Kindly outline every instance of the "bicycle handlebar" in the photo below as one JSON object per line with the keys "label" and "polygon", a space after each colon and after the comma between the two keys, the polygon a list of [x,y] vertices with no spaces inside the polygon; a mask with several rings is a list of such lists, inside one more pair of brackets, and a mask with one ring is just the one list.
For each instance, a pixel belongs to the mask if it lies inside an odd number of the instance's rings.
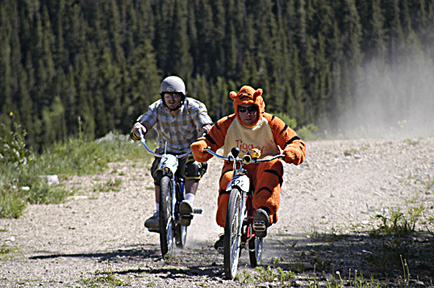
{"label": "bicycle handlebar", "polygon": [[[141,129],[138,129],[140,136],[140,140],[142,144],[150,154],[154,155],[155,157],[159,157],[159,158],[163,157],[164,154],[160,154],[153,151],[147,146],[146,141],[144,137],[143,133]],[[172,155],[179,159],[180,158],[182,158],[192,153],[191,151],[178,155]]]}
{"label": "bicycle handlebar", "polygon": [[238,158],[238,154],[235,158],[230,152],[228,157],[224,156],[218,154],[213,151],[208,147],[204,150],[212,155],[230,162],[234,161],[243,162],[243,164],[248,164],[265,162],[273,160],[286,157],[282,154],[275,155],[267,158],[260,159],[256,159],[252,158],[248,155],[244,155],[242,158]]}

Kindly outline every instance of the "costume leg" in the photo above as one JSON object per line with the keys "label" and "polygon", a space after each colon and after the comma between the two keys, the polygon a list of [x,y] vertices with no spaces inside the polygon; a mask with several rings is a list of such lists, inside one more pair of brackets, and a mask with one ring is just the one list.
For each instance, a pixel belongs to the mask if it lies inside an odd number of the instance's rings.
{"label": "costume leg", "polygon": [[219,226],[224,227],[227,209],[228,199],[229,201],[229,195],[230,191],[226,191],[226,188],[228,184],[232,178],[232,164],[230,163],[224,166],[222,170],[222,175],[220,179],[219,186],[218,206],[217,208],[216,221]]}
{"label": "costume leg", "polygon": [[255,187],[255,191],[252,203],[254,208],[257,209],[261,207],[265,207],[270,211],[267,211],[270,216],[270,223],[274,223],[278,221],[276,215],[280,205],[280,199],[281,187],[283,180],[283,166],[280,160],[272,160],[274,161],[264,162],[259,164],[255,172],[254,183]]}

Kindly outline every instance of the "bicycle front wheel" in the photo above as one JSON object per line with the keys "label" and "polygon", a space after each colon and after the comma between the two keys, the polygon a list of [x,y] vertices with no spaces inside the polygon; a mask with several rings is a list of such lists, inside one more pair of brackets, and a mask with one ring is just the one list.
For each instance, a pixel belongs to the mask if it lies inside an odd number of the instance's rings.
{"label": "bicycle front wheel", "polygon": [[224,234],[224,263],[225,279],[232,279],[236,276],[237,270],[241,249],[241,223],[244,212],[241,206],[242,204],[242,196],[241,192],[236,188],[231,190],[230,196],[229,198],[225,223]]}
{"label": "bicycle front wheel", "polygon": [[173,207],[172,202],[172,182],[170,176],[163,176],[160,181],[160,201],[159,218],[160,240],[160,245],[163,258],[168,254],[172,254],[173,252],[174,221],[173,217],[172,208]]}

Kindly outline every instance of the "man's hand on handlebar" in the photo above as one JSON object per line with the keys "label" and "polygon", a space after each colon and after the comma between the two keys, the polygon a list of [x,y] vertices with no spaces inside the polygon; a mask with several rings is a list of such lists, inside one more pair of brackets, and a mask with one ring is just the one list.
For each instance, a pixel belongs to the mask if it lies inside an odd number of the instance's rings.
{"label": "man's hand on handlebar", "polygon": [[139,130],[140,129],[141,129],[143,134],[146,134],[147,130],[146,127],[139,122],[136,122],[133,127],[130,133],[130,137],[135,141],[140,139]]}

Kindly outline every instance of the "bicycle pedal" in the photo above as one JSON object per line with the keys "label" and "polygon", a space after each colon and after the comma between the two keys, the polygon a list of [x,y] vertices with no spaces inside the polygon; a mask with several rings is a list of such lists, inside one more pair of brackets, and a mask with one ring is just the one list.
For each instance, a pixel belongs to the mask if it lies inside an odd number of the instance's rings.
{"label": "bicycle pedal", "polygon": [[159,228],[148,228],[148,230],[149,232],[160,233]]}
{"label": "bicycle pedal", "polygon": [[219,247],[215,250],[217,250],[217,252],[224,255],[224,247]]}
{"label": "bicycle pedal", "polygon": [[203,210],[202,208],[194,208],[193,211],[194,214],[202,214]]}
{"label": "bicycle pedal", "polygon": [[253,224],[253,228],[255,232],[261,232],[266,231],[267,227],[265,221],[257,221],[259,222],[254,222]]}
{"label": "bicycle pedal", "polygon": [[180,217],[184,219],[193,219],[193,212],[191,213],[180,213]]}

